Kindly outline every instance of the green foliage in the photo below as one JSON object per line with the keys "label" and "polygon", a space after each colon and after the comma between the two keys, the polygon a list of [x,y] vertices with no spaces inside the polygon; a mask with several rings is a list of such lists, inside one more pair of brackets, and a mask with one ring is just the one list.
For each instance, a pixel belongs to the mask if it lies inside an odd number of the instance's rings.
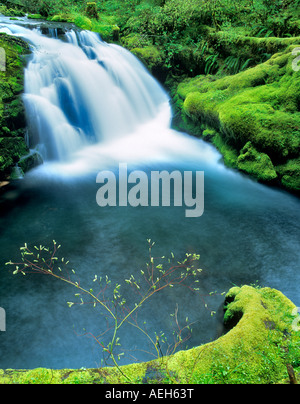
{"label": "green foliage", "polygon": [[235,56],[231,55],[226,58],[224,62],[224,70],[230,74],[237,74],[238,72],[246,70],[246,68],[250,66],[252,61],[252,58],[244,59],[240,56]]}
{"label": "green foliage", "polygon": [[[183,109],[188,116],[196,123],[213,128],[222,135],[226,143],[239,152],[249,140],[259,154],[253,153],[251,159],[244,160],[249,154],[241,152],[241,156],[236,163],[243,171],[251,172],[259,179],[276,178],[270,157],[274,165],[280,165],[299,156],[300,142],[300,120],[299,99],[300,95],[299,80],[299,72],[292,69],[293,54],[294,45],[284,52],[276,54],[268,61],[238,74],[214,79],[207,76],[199,76],[181,83],[178,88],[178,96],[184,100]],[[292,184],[288,174],[281,174],[286,178],[281,182]],[[292,175],[298,176],[297,171],[288,171]],[[265,166],[264,170],[261,164]]]}
{"label": "green foliage", "polygon": [[32,14],[39,14],[43,16],[43,17],[47,17],[55,13],[59,6],[60,7],[64,7],[66,4],[66,0],[62,0],[64,1],[60,2],[57,0],[38,0],[34,2],[33,2],[29,0],[24,0],[23,4],[26,10]]}
{"label": "green foliage", "polygon": [[208,56],[205,60],[205,66],[204,73],[207,75],[216,72],[216,71],[218,67],[218,60],[219,54],[217,53],[218,54]]}
{"label": "green foliage", "polygon": [[16,163],[20,160],[21,156],[27,154],[28,150],[24,141],[24,138],[13,138],[5,137],[0,139],[0,172],[2,175],[9,174]]}
{"label": "green foliage", "polygon": [[0,47],[5,50],[4,70],[0,72],[0,179],[7,179],[11,173],[13,168],[19,160],[21,156],[29,152],[24,142],[25,128],[26,124],[24,110],[21,98],[21,94],[23,90],[23,64],[20,55],[28,53],[28,45],[19,38],[12,37],[5,34],[0,34]]}
{"label": "green foliage", "polygon": [[86,15],[90,18],[98,19],[98,14],[96,2],[87,2],[86,5],[86,10],[85,8]]}

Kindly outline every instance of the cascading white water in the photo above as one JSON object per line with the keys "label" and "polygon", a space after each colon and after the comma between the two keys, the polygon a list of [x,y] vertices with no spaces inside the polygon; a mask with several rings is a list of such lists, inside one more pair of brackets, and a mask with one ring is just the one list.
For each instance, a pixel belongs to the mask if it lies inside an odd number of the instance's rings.
{"label": "cascading white water", "polygon": [[25,91],[24,98],[32,146],[36,146],[46,162],[54,162],[51,166],[54,171],[68,175],[76,175],[97,169],[101,165],[123,161],[145,162],[178,158],[179,154],[215,162],[219,159],[219,154],[209,146],[170,129],[171,111],[167,94],[138,60],[128,51],[117,45],[109,45],[102,41],[97,34],[86,31],[66,31],[65,41],[45,36],[37,29],[30,29],[7,22],[3,29],[14,35],[20,36],[32,44],[32,57],[25,71]]}
{"label": "cascading white water", "polygon": [[25,72],[25,93],[24,98],[30,123],[38,133],[41,143],[47,146],[47,158],[64,161],[71,155],[89,143],[97,143],[113,139],[133,131],[138,123],[154,117],[157,113],[157,105],[167,101],[161,90],[131,54],[122,50],[118,47],[110,46],[102,42],[93,32],[70,32],[65,35],[69,42],[65,42],[43,36],[37,32],[32,32],[29,39],[38,46],[34,49],[33,58],[30,62]]}

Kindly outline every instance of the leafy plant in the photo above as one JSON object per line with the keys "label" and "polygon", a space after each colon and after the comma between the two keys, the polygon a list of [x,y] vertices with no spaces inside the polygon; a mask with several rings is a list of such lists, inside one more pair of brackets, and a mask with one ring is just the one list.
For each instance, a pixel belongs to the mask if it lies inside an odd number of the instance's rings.
{"label": "leafy plant", "polygon": [[236,74],[241,71],[245,70],[250,65],[253,60],[252,58],[247,58],[249,59],[245,60],[239,56],[236,57],[236,56],[231,55],[226,58],[224,62],[225,66],[225,70],[229,72],[231,74]]}
{"label": "leafy plant", "polygon": [[[26,244],[20,248],[21,254],[21,263],[10,262],[6,263],[15,267],[13,274],[22,274],[35,273],[47,275],[70,285],[76,288],[75,300],[67,302],[69,307],[86,304],[101,308],[102,315],[107,320],[101,324],[107,324],[98,336],[86,333],[93,337],[102,350],[120,371],[126,379],[130,380],[122,371],[117,362],[125,352],[118,351],[120,344],[119,332],[127,324],[143,333],[151,343],[157,358],[161,358],[163,354],[161,344],[167,343],[164,333],[155,334],[153,338],[146,329],[145,324],[141,325],[137,319],[137,312],[148,300],[165,289],[183,285],[194,291],[198,291],[199,274],[203,271],[198,268],[199,254],[186,254],[184,261],[176,262],[173,252],[170,259],[164,257],[154,258],[152,254],[154,243],[148,239],[149,253],[149,260],[144,270],[141,270],[139,279],[132,274],[125,280],[125,284],[129,286],[137,299],[137,303],[128,303],[121,292],[121,284],[117,283],[113,286],[108,276],[103,277],[96,274],[92,280],[93,288],[84,286],[76,277],[75,271],[67,269],[70,262],[58,256],[59,245],[54,241],[52,249],[41,246],[30,249]],[[183,328],[178,324],[178,306],[173,316],[177,327],[175,332],[173,344],[168,346],[168,354],[173,354],[176,350],[190,335],[190,325],[186,318],[187,323]],[[109,343],[104,343],[102,339],[110,333]],[[192,284],[187,282],[191,278]]]}
{"label": "leafy plant", "polygon": [[207,56],[205,60],[205,75],[209,75],[209,74],[214,72],[218,67],[218,61],[219,53],[216,54]]}

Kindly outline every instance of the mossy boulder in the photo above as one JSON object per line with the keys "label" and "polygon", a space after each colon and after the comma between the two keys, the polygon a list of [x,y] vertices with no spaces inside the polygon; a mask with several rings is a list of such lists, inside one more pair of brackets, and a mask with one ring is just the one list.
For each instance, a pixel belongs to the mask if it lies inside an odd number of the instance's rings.
{"label": "mossy boulder", "polygon": [[293,159],[288,161],[286,164],[279,166],[276,167],[278,174],[281,178],[281,182],[286,188],[291,190],[300,192],[300,158],[296,159]]}
{"label": "mossy boulder", "polygon": [[245,172],[253,176],[259,180],[266,181],[272,181],[277,178],[277,174],[270,158],[267,154],[263,153],[259,153],[253,146],[249,140],[243,148],[237,160],[237,166],[240,170]]}
{"label": "mossy boulder", "polygon": [[[247,285],[230,289],[225,298],[225,308],[224,321],[230,331],[213,342],[186,352],[180,352],[171,359],[177,362],[177,370],[181,365],[187,374],[186,382],[207,383],[247,383],[263,384],[275,383],[286,376],[286,362],[291,361],[299,366],[299,352],[295,350],[296,355],[292,358],[287,355],[282,355],[286,346],[296,349],[299,342],[299,333],[292,330],[294,304],[290,301],[279,291],[269,288],[257,288]],[[171,361],[169,369],[173,369]]]}
{"label": "mossy boulder", "polygon": [[41,14],[29,14],[28,13],[27,18],[32,19],[38,19],[36,20],[40,19],[44,19],[43,18]]}
{"label": "mossy boulder", "polygon": [[34,151],[30,153],[28,153],[28,154],[24,156],[24,155],[21,156],[19,161],[18,162],[18,167],[25,173],[34,168],[42,164],[43,162],[43,160],[41,156],[38,152]]}
{"label": "mossy boulder", "polygon": [[143,47],[139,48],[133,48],[131,51],[134,55],[138,57],[151,71],[156,68],[161,67],[163,64],[163,58],[161,53],[157,47],[153,45]]}
{"label": "mossy boulder", "polygon": [[112,28],[112,37],[113,41],[118,42],[120,38],[120,27],[117,25],[113,25]]}
{"label": "mossy boulder", "polygon": [[74,23],[75,21],[75,17],[71,14],[64,13],[56,15],[55,15],[47,19],[53,22],[59,22],[70,23]]}

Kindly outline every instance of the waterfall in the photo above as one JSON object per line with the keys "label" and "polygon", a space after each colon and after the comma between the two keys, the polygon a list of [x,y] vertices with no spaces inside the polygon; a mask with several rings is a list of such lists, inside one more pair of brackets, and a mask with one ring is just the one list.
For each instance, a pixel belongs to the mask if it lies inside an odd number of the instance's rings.
{"label": "waterfall", "polygon": [[86,145],[111,140],[124,135],[133,131],[137,124],[155,116],[157,112],[158,105],[167,101],[165,95],[156,83],[135,58],[128,52],[117,46],[108,45],[100,40],[96,34],[84,31],[76,33],[72,31],[66,34],[67,42],[42,36],[39,32],[31,33],[30,38],[35,45],[33,56],[25,72],[25,90],[24,99],[28,117],[34,133],[38,133],[41,143],[48,146],[45,158],[63,161]]}
{"label": "waterfall", "polygon": [[120,161],[141,161],[169,159],[182,154],[201,157],[209,161],[215,161],[220,157],[211,147],[203,143],[197,143],[186,136],[170,129],[171,113],[168,95],[135,56],[120,46],[103,42],[98,34],[87,31],[68,30],[60,40],[55,29],[52,37],[44,35],[36,25],[31,29],[7,22],[0,25],[0,30],[19,36],[31,44],[32,56],[25,70],[25,91],[23,97],[27,116],[31,147],[36,147],[46,163],[52,163],[52,168],[64,164],[57,170],[61,173],[77,174],[97,169],[100,163],[104,164]]}

